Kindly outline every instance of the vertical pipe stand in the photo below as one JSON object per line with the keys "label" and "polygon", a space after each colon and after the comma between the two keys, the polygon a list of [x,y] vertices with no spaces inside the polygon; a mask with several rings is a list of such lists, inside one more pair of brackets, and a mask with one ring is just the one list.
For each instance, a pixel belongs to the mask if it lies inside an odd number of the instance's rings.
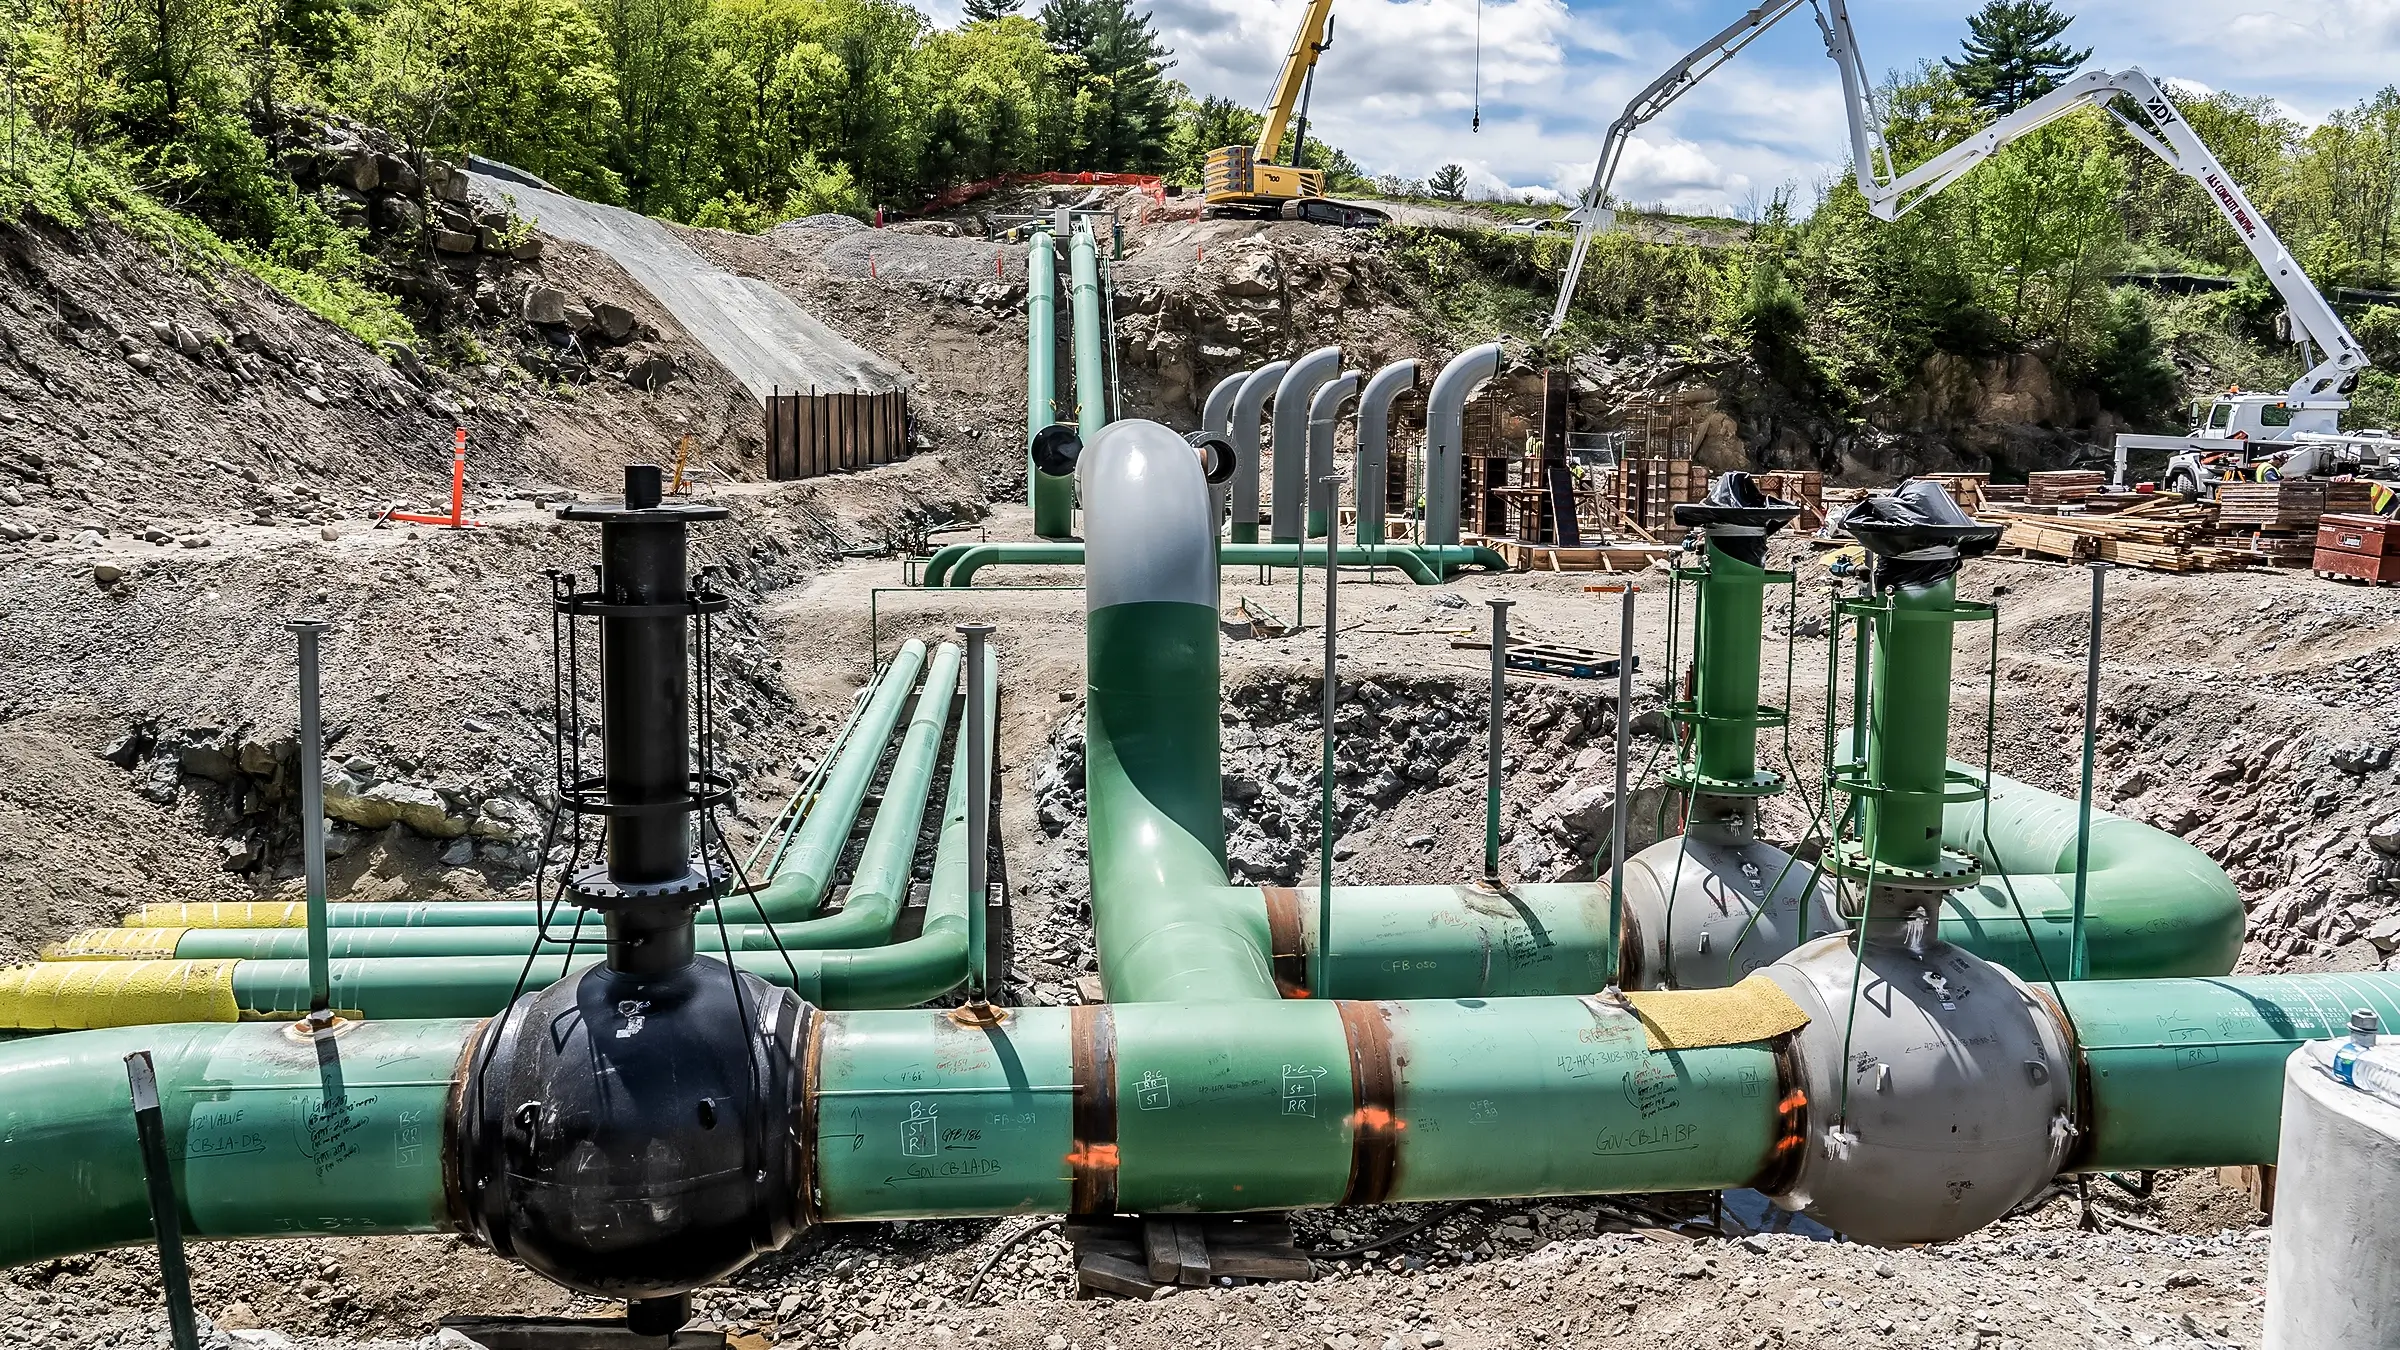
{"label": "vertical pipe stand", "polygon": [[1483,884],[1499,889],[1501,793],[1503,771],[1507,649],[1508,645],[1507,616],[1514,600],[1494,599],[1487,601],[1491,612],[1491,668],[1487,741],[1487,756]]}
{"label": "vertical pipe stand", "polygon": [[1630,724],[1632,718],[1635,588],[1628,582],[1621,593],[1618,686],[1615,733],[1614,792],[1611,827],[1610,902],[1608,936],[1608,994],[1620,996],[1624,874],[1628,844]]}
{"label": "vertical pipe stand", "polygon": [[[1332,873],[1334,860],[1335,720],[1338,697],[1337,542],[1329,532],[1326,540],[1323,611],[1324,650],[1321,707],[1321,778],[1319,908],[1317,968],[1312,984],[1316,998],[1332,998],[1329,982],[1332,950]],[[1329,497],[1339,480],[1329,475],[1320,481]]]}
{"label": "vertical pipe stand", "polygon": [[179,1207],[164,1134],[163,1115],[151,1053],[142,1049],[124,1057],[142,1160],[174,1350],[199,1350],[196,1316],[190,1293],[189,1271],[180,1228]]}
{"label": "vertical pipe stand", "polygon": [[2106,576],[2111,566],[2105,562],[2090,563],[2091,585],[2077,840],[2069,968],[2069,980],[2088,979],[2086,919],[2091,828],[2095,785],[2097,718]]}
{"label": "vertical pipe stand", "polygon": [[966,640],[966,710],[962,733],[968,737],[966,759],[967,784],[968,1006],[980,1021],[990,1022],[987,969],[989,885],[988,870],[991,765],[987,761],[989,747],[984,738],[988,699],[986,643],[994,628],[991,624],[971,623],[956,626]]}
{"label": "vertical pipe stand", "polygon": [[323,744],[319,692],[319,638],[331,626],[324,620],[302,619],[289,622],[285,627],[297,637],[300,799],[306,894],[309,1007],[305,1026],[310,1032],[321,1031],[335,1022],[330,993],[327,887],[322,777]]}

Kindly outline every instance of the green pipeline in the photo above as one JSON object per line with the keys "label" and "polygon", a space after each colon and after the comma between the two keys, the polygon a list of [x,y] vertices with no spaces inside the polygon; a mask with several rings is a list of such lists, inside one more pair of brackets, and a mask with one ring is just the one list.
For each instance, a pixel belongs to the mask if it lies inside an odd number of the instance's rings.
{"label": "green pipeline", "polygon": [[1769,573],[1712,545],[1707,549],[1707,569],[1699,583],[1697,672],[1694,700],[1694,771],[1700,781],[1756,787],[1763,596]]}
{"label": "green pipeline", "polygon": [[1106,355],[1096,242],[1087,223],[1071,230],[1070,245],[1072,332],[1078,431],[1084,444],[1088,445],[1110,421],[1106,399]]}
{"label": "green pipeline", "polygon": [[[921,573],[920,584],[926,588],[970,587],[975,573],[991,565],[1079,567],[1085,562],[1082,544],[966,543],[946,546],[930,557]],[[1493,571],[1508,571],[1508,563],[1495,551],[1485,547],[1396,544],[1380,545],[1343,545],[1338,549],[1337,564],[1346,567],[1391,566],[1421,585],[1434,585],[1469,567]],[[1304,548],[1293,544],[1233,544],[1220,548],[1220,567],[1323,567],[1325,554],[1322,543]]]}
{"label": "green pipeline", "polygon": [[[956,644],[942,644],[928,663],[923,687],[887,775],[883,795],[840,912],[782,924],[743,923],[718,926],[704,922],[697,936],[700,950],[713,951],[837,950],[873,947],[888,943],[905,898],[911,863],[955,694],[962,655]],[[542,928],[483,926],[413,927],[342,927],[329,933],[334,958],[525,955],[542,941]],[[176,939],[171,956],[180,959],[293,959],[306,957],[307,933],[303,928],[241,929],[189,928]],[[827,880],[831,874],[816,858],[842,843],[822,836],[795,849],[796,866]],[[750,907],[744,897],[728,900],[725,907],[737,916]],[[553,921],[552,937],[560,937],[572,918]],[[74,959],[82,954],[69,950],[44,959]]]}
{"label": "green pipeline", "polygon": [[[2097,808],[2093,809],[2086,920],[2091,978],[2106,980],[2225,974],[2240,956],[2246,922],[2240,894],[2228,876],[2197,848],[2161,830]],[[1979,885],[1952,893],[1944,903],[1943,936],[2032,980],[2065,975],[2071,930],[2078,803],[1994,773],[1989,780],[1988,825],[1985,801],[1953,802],[1943,815],[1943,844],[1978,858],[1987,874]],[[1952,762],[1951,770],[1981,777],[1981,766]]]}
{"label": "green pipeline", "polygon": [[[308,1006],[307,961],[246,959],[230,961],[67,962],[0,971],[0,1029],[71,1030],[201,1019],[228,1020],[293,1016]],[[947,994],[965,980],[968,927],[964,876],[964,774],[955,768],[966,744],[958,743],[923,932],[909,941],[857,951],[737,950],[731,963],[770,983],[793,989],[818,1008],[905,1008]],[[587,950],[549,950],[538,955],[405,957],[336,960],[330,966],[335,1007],[375,1020],[489,1016],[520,993],[547,985],[598,963]],[[721,951],[726,936],[742,942],[730,925],[706,944]],[[704,934],[717,927],[705,912],[699,923]],[[995,725],[987,717],[987,744]]]}
{"label": "green pipeline", "polygon": [[478,1022],[446,1020],[363,1023],[319,1045],[278,1024],[189,1024],[44,1037],[0,1044],[0,1177],[7,1178],[0,1214],[0,1268],[152,1240],[143,1164],[128,1098],[125,1056],[141,1049],[152,1053],[184,1233],[196,1240],[447,1232],[445,1121],[464,1049]]}
{"label": "green pipeline", "polygon": [[1036,536],[1047,539],[1066,538],[1073,534],[1073,483],[1070,475],[1046,475],[1034,464],[1031,452],[1032,439],[1056,420],[1056,245],[1046,229],[1036,228],[1031,235],[1028,251],[1027,302],[1028,377],[1027,382],[1027,476]]}
{"label": "green pipeline", "polygon": [[1878,790],[1865,801],[1863,834],[1873,867],[1927,874],[1941,868],[1955,604],[1955,578],[1945,578],[1924,586],[1900,586],[1888,592],[1874,621],[1873,724],[1865,773]]}
{"label": "green pipeline", "polygon": [[[731,898],[723,905],[730,919],[778,924],[787,948],[811,949],[869,945],[880,938],[838,918],[811,919],[831,884],[833,873],[926,659],[924,643],[911,639],[894,655],[847,741],[839,748],[814,803],[771,881],[754,895]],[[327,906],[330,928],[393,928],[494,927],[530,932],[543,925],[542,910],[531,902],[342,902]],[[126,927],[217,927],[256,931],[259,911],[296,912],[295,907],[234,904],[221,906],[153,906],[128,918]],[[400,954],[408,945],[363,943],[360,955]],[[532,944],[514,939],[505,949],[521,955]],[[565,925],[572,925],[573,911],[562,911]]]}

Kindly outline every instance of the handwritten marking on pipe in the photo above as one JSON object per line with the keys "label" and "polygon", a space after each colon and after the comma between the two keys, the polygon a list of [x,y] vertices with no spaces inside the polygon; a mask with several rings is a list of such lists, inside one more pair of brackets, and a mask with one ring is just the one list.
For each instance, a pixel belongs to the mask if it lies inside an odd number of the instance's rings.
{"label": "handwritten marking on pipe", "polygon": [[1691,1122],[1640,1127],[1619,1131],[1604,1131],[1595,1138],[1593,1154],[1631,1155],[1689,1151],[1699,1148],[1697,1137],[1701,1132],[1701,1127]]}
{"label": "handwritten marking on pipe", "polygon": [[1167,1075],[1157,1070],[1148,1070],[1143,1073],[1136,1084],[1137,1109],[1144,1111],[1164,1110],[1171,1108],[1171,1083]]}
{"label": "handwritten marking on pipe", "polygon": [[1315,1116],[1317,1097],[1317,1083],[1328,1071],[1327,1067],[1286,1064],[1282,1066],[1282,1116]]}
{"label": "handwritten marking on pipe", "polygon": [[906,1157],[932,1157],[938,1155],[938,1110],[925,1102],[910,1102],[909,1116],[901,1122],[902,1138],[902,1155]]}

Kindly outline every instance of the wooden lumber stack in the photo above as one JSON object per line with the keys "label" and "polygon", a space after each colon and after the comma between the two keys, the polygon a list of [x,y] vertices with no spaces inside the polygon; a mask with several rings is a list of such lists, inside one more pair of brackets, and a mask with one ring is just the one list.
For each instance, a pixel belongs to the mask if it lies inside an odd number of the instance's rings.
{"label": "wooden lumber stack", "polygon": [[2179,496],[2162,494],[2113,514],[2034,516],[1987,512],[1985,520],[2006,523],[2001,547],[2033,555],[2069,561],[2099,560],[2174,572],[2229,570],[2252,565],[2258,558],[2247,550],[2223,545],[2216,536],[2215,513],[2209,506],[2184,503]]}
{"label": "wooden lumber stack", "polygon": [[2230,526],[2250,526],[2265,530],[2314,531],[2323,514],[2372,511],[2371,484],[2358,480],[2296,480],[2259,483],[2231,482],[2221,484],[2216,491],[2223,524]]}
{"label": "wooden lumber stack", "polygon": [[2028,489],[2026,484],[1994,484],[1986,482],[1980,491],[1986,506],[2021,504],[2025,502]]}
{"label": "wooden lumber stack", "polygon": [[1516,572],[1626,572],[1643,570],[1660,558],[1675,557],[1681,550],[1671,545],[1619,542],[1601,546],[1569,547],[1545,544],[1529,544],[1516,539],[1493,538],[1477,540],[1501,553]]}
{"label": "wooden lumber stack", "polygon": [[2061,506],[2077,504],[2105,488],[2105,475],[2099,471],[2068,470],[2035,472],[2029,475],[2025,500],[2028,506]]}

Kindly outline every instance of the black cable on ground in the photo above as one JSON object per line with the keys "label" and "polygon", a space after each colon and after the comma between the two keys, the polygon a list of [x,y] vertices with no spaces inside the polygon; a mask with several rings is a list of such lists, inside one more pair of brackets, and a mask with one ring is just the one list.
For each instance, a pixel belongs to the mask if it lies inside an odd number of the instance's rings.
{"label": "black cable on ground", "polygon": [[1066,1220],[1052,1217],[1021,1229],[1002,1240],[979,1266],[961,1299],[962,1304],[970,1304],[974,1302],[984,1280],[1006,1254],[1039,1233],[1061,1227]]}

